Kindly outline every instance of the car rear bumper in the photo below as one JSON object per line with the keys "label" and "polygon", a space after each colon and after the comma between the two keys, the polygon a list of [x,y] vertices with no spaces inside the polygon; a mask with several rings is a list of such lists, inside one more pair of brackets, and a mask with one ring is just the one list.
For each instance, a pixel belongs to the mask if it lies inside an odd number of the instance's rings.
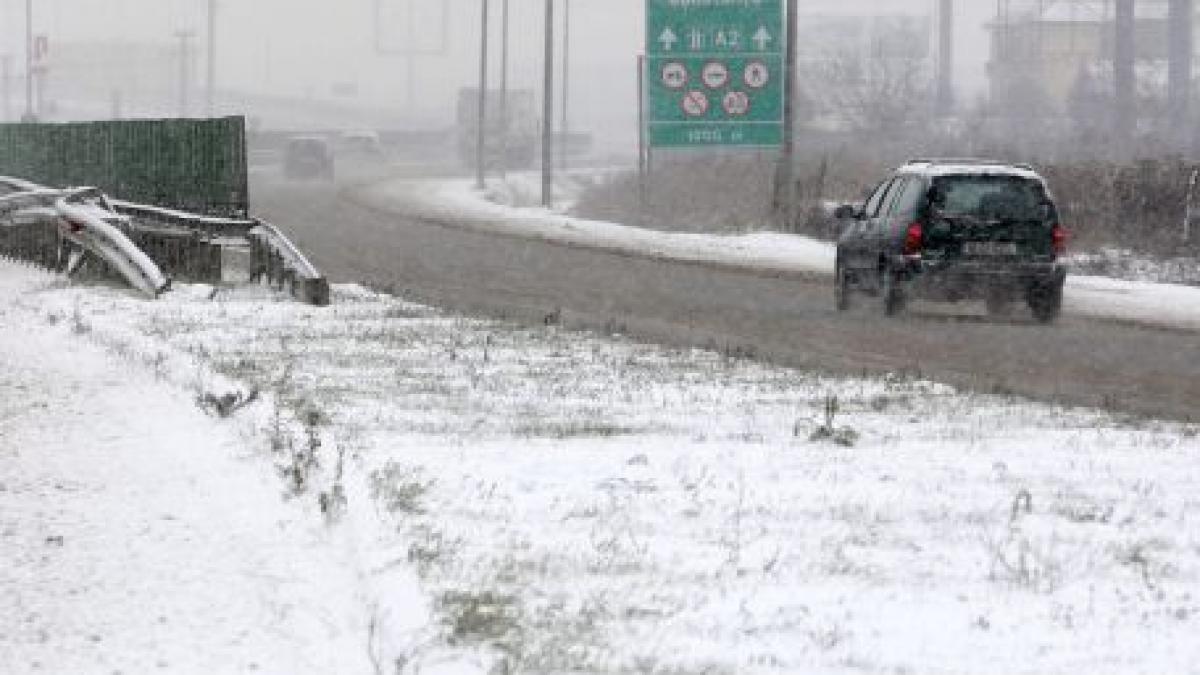
{"label": "car rear bumper", "polygon": [[1066,268],[1058,262],[1000,262],[928,260],[913,256],[905,256],[893,261],[893,269],[901,272],[907,279],[912,290],[919,294],[953,299],[962,298],[982,298],[999,291],[1014,293],[1024,293],[1034,286],[1061,285],[1066,278]]}

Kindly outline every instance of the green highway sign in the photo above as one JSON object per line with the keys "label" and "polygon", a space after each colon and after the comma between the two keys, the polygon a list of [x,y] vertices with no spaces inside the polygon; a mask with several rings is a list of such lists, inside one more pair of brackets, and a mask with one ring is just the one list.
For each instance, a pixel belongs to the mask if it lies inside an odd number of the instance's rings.
{"label": "green highway sign", "polygon": [[652,147],[673,147],[738,146],[769,147],[781,145],[783,133],[784,55],[785,37],[782,0],[646,0],[646,34],[649,142]]}

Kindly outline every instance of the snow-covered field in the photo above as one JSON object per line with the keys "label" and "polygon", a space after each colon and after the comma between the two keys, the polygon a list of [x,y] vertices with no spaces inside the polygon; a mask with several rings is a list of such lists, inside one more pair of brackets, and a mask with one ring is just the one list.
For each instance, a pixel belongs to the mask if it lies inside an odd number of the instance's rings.
{"label": "snow-covered field", "polygon": [[[766,367],[717,353],[672,350],[623,339],[465,319],[350,286],[338,286],[330,309],[299,306],[260,290],[183,286],[154,303],[108,287],[75,287],[2,261],[3,303],[4,390],[0,393],[0,534],[3,538],[0,597],[43,604],[0,615],[0,662],[32,673],[34,660],[59,666],[57,672],[140,672],[155,651],[150,642],[115,641],[95,626],[128,625],[128,634],[174,642],[164,670],[225,673],[251,652],[261,672],[293,672],[283,657],[318,652],[346,657],[328,672],[352,673],[409,659],[407,673],[503,656],[517,672],[690,672],[1069,673],[1190,672],[1200,660],[1200,429],[974,395],[900,375],[877,380],[833,379]],[[173,574],[196,581],[160,591],[180,606],[233,617],[231,632],[298,645],[296,654],[203,633],[216,621],[162,636],[140,595],[144,580]],[[208,543],[228,541],[229,560],[198,556],[160,530],[193,513]],[[315,635],[305,613],[353,602],[361,612],[342,611],[345,643]],[[258,527],[272,534],[251,560],[269,564],[255,585],[240,576],[242,534]],[[248,600],[266,589],[293,599],[272,613]],[[106,416],[153,418],[147,430],[106,427]],[[58,507],[88,518],[81,533],[59,527]],[[168,497],[123,489],[159,476]],[[62,490],[38,476],[47,466],[71,478]],[[330,559],[354,573],[356,586],[328,567]],[[65,402],[86,414],[66,419],[54,412]],[[229,605],[211,592],[235,595],[250,605]],[[58,582],[44,578],[42,565],[58,564]],[[158,551],[153,559],[129,553],[143,546]],[[187,636],[216,641],[193,648]]]}

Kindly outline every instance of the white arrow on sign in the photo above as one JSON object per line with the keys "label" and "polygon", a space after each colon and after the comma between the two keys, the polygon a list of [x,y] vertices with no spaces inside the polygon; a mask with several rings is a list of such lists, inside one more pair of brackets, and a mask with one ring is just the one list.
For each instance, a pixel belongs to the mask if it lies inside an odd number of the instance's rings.
{"label": "white arrow on sign", "polygon": [[663,47],[664,51],[672,51],[673,47],[679,40],[678,36],[668,27],[662,33],[658,39]]}
{"label": "white arrow on sign", "polygon": [[761,26],[752,39],[756,44],[759,51],[766,51],[767,47],[773,39],[773,37],[765,26]]}

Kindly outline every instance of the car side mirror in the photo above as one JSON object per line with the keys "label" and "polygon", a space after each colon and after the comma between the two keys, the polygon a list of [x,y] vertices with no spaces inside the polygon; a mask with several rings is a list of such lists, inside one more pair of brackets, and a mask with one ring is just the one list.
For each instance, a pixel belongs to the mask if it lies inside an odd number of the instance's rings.
{"label": "car side mirror", "polygon": [[859,210],[854,206],[849,204],[845,204],[838,206],[834,213],[834,217],[838,220],[858,219]]}

